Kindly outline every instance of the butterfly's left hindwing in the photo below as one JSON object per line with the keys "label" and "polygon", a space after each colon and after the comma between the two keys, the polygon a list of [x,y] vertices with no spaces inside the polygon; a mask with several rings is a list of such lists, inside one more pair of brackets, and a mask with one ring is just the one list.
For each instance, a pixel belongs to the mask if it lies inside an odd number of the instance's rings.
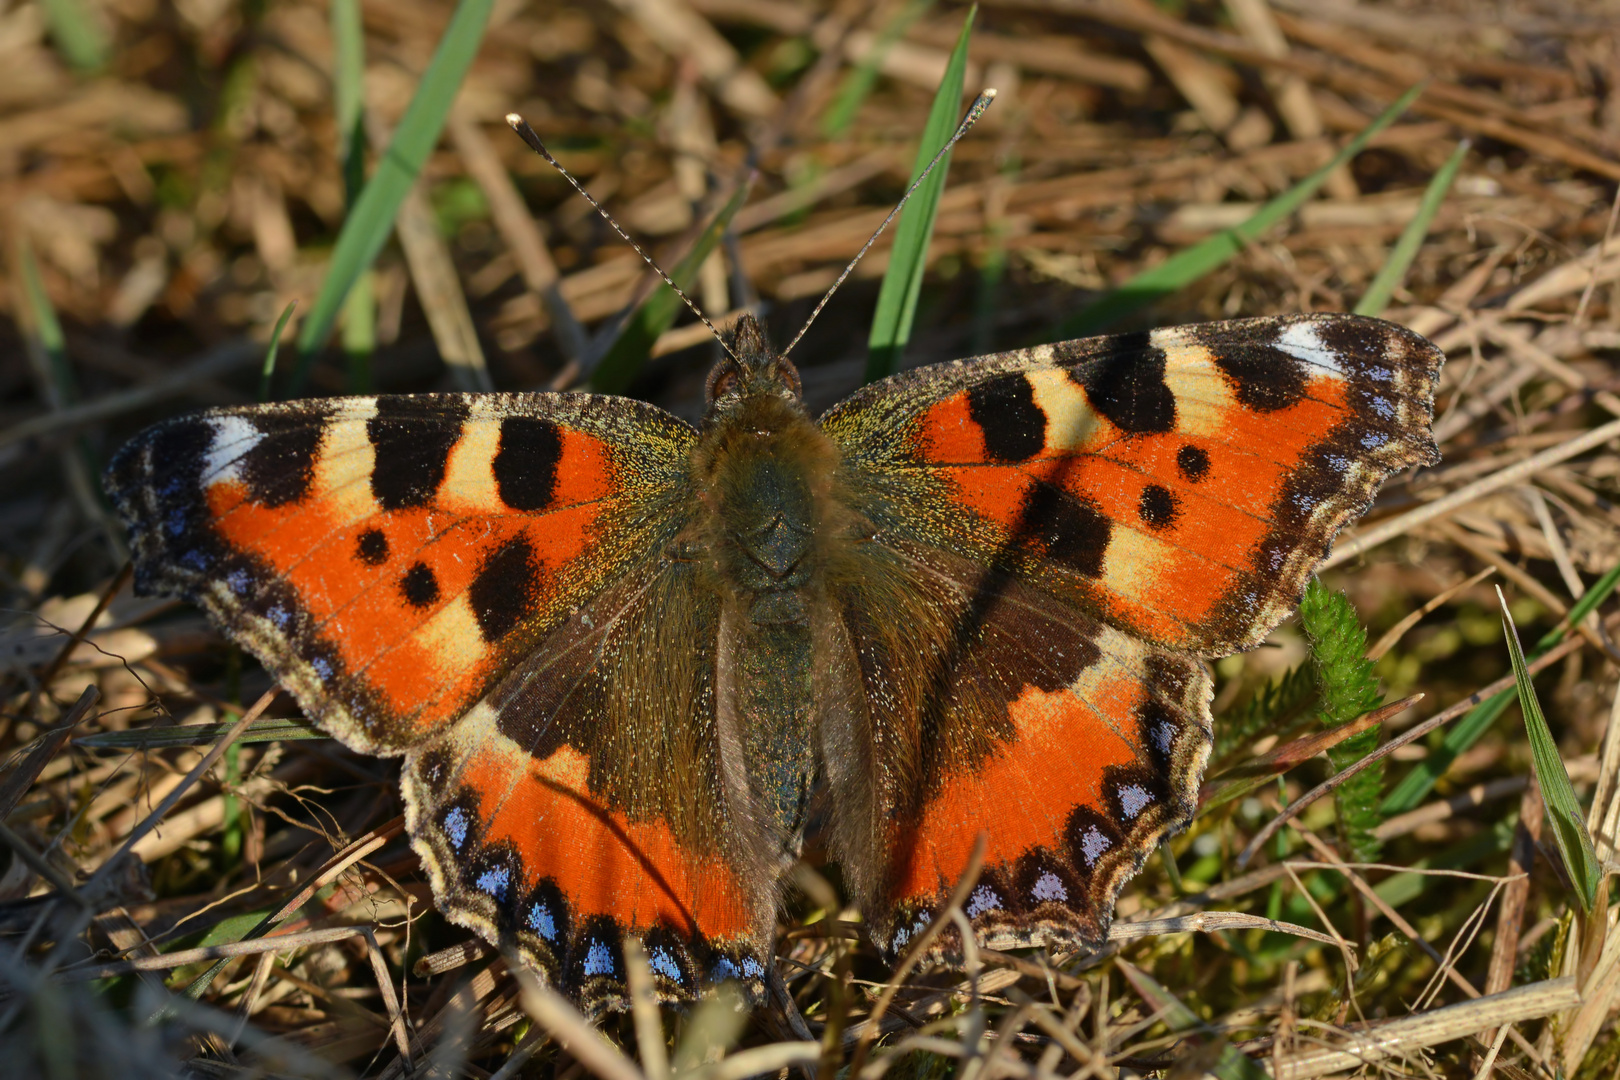
{"label": "butterfly's left hindwing", "polygon": [[461,720],[407,756],[403,781],[408,823],[443,913],[492,939],[507,942],[592,1014],[605,1007],[628,1008],[621,940],[630,931],[643,937],[658,994],[665,1001],[688,1001],[722,979],[739,980],[756,999],[761,995],[777,896],[769,872],[762,872],[756,831],[735,815],[723,787],[714,719],[718,606],[696,586],[692,564],[648,562],[616,582],[571,615]]}

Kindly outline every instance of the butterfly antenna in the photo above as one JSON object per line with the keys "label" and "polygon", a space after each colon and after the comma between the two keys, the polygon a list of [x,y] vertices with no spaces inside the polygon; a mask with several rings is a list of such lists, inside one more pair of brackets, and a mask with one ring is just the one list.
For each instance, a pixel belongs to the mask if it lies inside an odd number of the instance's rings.
{"label": "butterfly antenna", "polygon": [[612,216],[548,150],[532,127],[518,113],[508,113],[505,118],[508,124],[530,148],[561,174],[590,204],[616,232],[676,294],[713,334],[723,349],[737,362],[742,363],[714,325],[688,296],[635,240],[631,238]]}
{"label": "butterfly antenna", "polygon": [[956,131],[918,176],[892,210],[823,296],[804,324],[781,354],[785,358],[797,344],[832,297],[883,232],[901,211],[909,199],[917,190],[932,170],[983,114],[997,95],[996,89],[985,89],[974,100]]}

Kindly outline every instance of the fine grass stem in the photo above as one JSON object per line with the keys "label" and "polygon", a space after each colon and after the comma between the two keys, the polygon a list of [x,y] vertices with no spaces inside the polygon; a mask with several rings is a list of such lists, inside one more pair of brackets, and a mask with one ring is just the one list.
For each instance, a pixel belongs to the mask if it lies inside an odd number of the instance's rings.
{"label": "fine grass stem", "polygon": [[[590,384],[593,390],[603,393],[622,393],[630,386],[650,355],[653,344],[671,326],[682,307],[681,297],[668,284],[660,284],[625,323],[591,373]],[[730,199],[671,271],[669,277],[683,292],[690,289],[704,263],[717,247],[735,215],[741,208],[751,188],[749,183],[740,184]]]}
{"label": "fine grass stem", "polygon": [[270,401],[273,390],[273,381],[282,334],[296,307],[296,301],[288,303],[274,326],[262,365],[257,399],[262,403]]}

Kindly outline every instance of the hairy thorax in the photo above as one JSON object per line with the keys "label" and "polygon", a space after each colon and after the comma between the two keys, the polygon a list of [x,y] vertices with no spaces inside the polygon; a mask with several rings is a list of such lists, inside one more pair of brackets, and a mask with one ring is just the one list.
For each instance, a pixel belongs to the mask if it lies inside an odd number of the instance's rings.
{"label": "hairy thorax", "polygon": [[708,429],[693,454],[701,502],[694,537],[715,577],[715,586],[728,600],[745,605],[749,621],[764,625],[801,621],[826,557],[826,548],[842,531],[843,512],[834,490],[838,451],[796,402],[772,396],[748,400],[721,422]]}

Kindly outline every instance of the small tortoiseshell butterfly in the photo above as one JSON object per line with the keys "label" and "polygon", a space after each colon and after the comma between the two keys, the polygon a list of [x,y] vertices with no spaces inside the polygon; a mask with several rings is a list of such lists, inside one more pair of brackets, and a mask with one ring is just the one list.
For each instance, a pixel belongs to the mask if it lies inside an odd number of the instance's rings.
{"label": "small tortoiseshell butterfly", "polygon": [[[1117,893],[1163,836],[1188,822],[1211,743],[1209,659],[1252,647],[1292,609],[1335,535],[1393,471],[1439,459],[1429,431],[1440,352],[1417,334],[1374,318],[1324,314],[1215,323],[1057,343],[909,371],[863,388],[816,419],[807,414],[796,370],[745,315],[708,382],[708,411],[698,429],[639,400],[571,393],[386,395],[208,410],[152,426],[118,452],[105,482],[134,540],[137,591],[189,597],[262,662],[326,731],[363,753],[402,757],[406,824],[444,914],[523,957],[590,1012],[625,1006],[622,935],[642,937],[662,1001],[687,1001],[724,979],[761,995],[785,880],[813,820],[881,949],[901,951],[960,877],[979,833],[989,835],[985,869],[964,911],[983,946],[1094,945],[1105,938]],[[930,955],[958,959],[962,942],[947,928]]]}

